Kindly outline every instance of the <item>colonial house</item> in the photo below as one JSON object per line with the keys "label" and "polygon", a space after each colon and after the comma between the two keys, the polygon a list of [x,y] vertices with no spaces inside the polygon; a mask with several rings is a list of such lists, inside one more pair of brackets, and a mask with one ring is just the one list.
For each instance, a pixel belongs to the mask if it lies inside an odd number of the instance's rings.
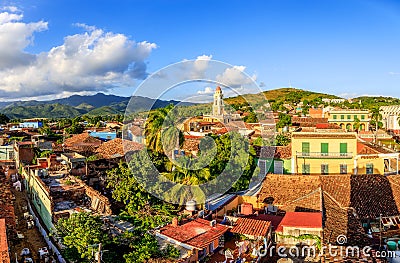
{"label": "colonial house", "polygon": [[208,255],[213,253],[218,247],[224,247],[224,235],[229,229],[228,227],[220,224],[215,221],[208,221],[200,218],[180,224],[179,223],[177,218],[174,218],[171,224],[165,226],[157,230],[156,231],[156,237],[162,241],[167,241],[173,245],[179,246],[181,251],[185,251],[184,254],[181,253],[180,259],[185,260],[182,262],[197,262],[203,259]]}

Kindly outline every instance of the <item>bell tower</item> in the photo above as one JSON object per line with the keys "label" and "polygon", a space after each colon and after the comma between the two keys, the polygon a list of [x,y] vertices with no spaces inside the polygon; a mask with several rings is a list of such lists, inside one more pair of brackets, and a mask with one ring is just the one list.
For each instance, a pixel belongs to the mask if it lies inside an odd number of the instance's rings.
{"label": "bell tower", "polygon": [[215,116],[222,116],[224,113],[224,107],[222,90],[221,90],[220,86],[218,86],[215,91],[214,96],[214,100],[212,110],[213,108],[212,115]]}

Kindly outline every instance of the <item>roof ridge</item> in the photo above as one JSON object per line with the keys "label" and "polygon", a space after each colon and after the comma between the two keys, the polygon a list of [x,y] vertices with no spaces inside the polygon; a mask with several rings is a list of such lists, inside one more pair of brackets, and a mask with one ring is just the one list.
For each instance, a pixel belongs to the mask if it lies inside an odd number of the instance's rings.
{"label": "roof ridge", "polygon": [[350,207],[345,207],[340,204],[337,200],[328,193],[327,192],[322,190],[323,195],[325,195],[325,194],[335,203],[341,208],[344,209],[344,208],[348,208]]}
{"label": "roof ridge", "polygon": [[321,191],[321,186],[318,187],[312,191],[303,196],[300,197],[296,199],[289,202],[287,203],[289,204],[299,201],[308,197],[318,192],[319,191]]}

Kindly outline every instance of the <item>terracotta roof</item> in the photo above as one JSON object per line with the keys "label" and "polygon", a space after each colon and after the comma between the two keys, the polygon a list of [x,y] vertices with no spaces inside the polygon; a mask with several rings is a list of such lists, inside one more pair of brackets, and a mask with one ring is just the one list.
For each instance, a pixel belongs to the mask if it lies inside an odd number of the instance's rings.
{"label": "terracotta roof", "polygon": [[258,220],[269,221],[271,224],[273,228],[273,229],[277,229],[277,228],[282,220],[283,218],[283,216],[267,214],[260,214],[256,215],[251,215],[245,216],[245,218],[249,218]]}
{"label": "terracotta roof", "polygon": [[89,135],[89,134],[85,132],[81,134],[73,135],[72,137],[68,138],[64,141],[64,145],[67,149],[78,152],[95,152],[96,148],[100,146],[102,142],[102,141]]}
{"label": "terracotta roof", "polygon": [[276,149],[275,156],[273,157],[280,159],[290,159],[292,157],[291,144],[290,144],[286,146],[277,146]]}
{"label": "terracotta roof", "polygon": [[98,146],[101,144],[101,140],[100,140],[89,135],[89,133],[85,132],[84,133],[78,134],[66,139],[64,143],[67,147],[71,146],[71,147],[79,145],[91,145]]}
{"label": "terracotta roof", "polygon": [[271,222],[267,221],[254,219],[246,218],[239,218],[236,222],[234,227],[230,230],[230,232],[244,235],[248,235],[258,237],[265,237],[267,234],[271,226]]}
{"label": "terracotta roof", "polygon": [[286,211],[322,211],[321,202],[321,190],[319,176],[303,175],[286,175],[268,174],[265,179],[259,192],[257,195],[259,203],[269,199],[273,201],[273,205],[278,206],[279,209]]}
{"label": "terracotta roof", "polygon": [[8,251],[9,247],[8,245],[7,236],[6,221],[4,218],[0,218],[0,262],[5,263],[9,263],[10,261],[10,259]]}
{"label": "terracotta roof", "polygon": [[3,177],[0,177],[0,218],[5,218],[6,222],[7,225],[11,226],[15,226],[15,217],[13,201],[13,194],[10,189],[10,185],[7,181],[5,177],[1,176]]}
{"label": "terracotta roof", "polygon": [[292,134],[292,138],[325,138],[330,139],[328,138],[347,139],[356,139],[356,135],[355,133],[345,132],[333,132],[335,133],[327,132],[310,132],[312,133],[304,132],[295,132],[293,133]]}
{"label": "terracotta roof", "polygon": [[191,152],[200,150],[199,149],[199,145],[200,141],[199,139],[190,139],[185,137],[185,139],[182,148],[185,151]]}
{"label": "terracotta roof", "polygon": [[228,129],[226,127],[222,127],[224,128],[218,129],[213,130],[213,133],[216,134],[224,134],[228,132]]}
{"label": "terracotta roof", "polygon": [[334,176],[321,176],[322,184],[324,195],[329,195],[340,207],[345,208],[352,207],[360,218],[367,219],[369,218],[374,219],[378,218],[381,213],[384,216],[389,216],[400,215],[399,207],[400,209],[400,188],[397,184],[399,176],[367,175],[336,175]]}
{"label": "terracotta roof", "polygon": [[286,146],[253,146],[256,152],[256,156],[259,158],[263,158],[267,159],[272,157],[278,159],[290,159],[291,157],[291,146],[290,144]]}
{"label": "terracotta roof", "polygon": [[362,154],[378,154],[382,153],[384,154],[389,153],[393,153],[393,151],[391,151],[379,146],[371,144],[372,143],[366,143],[358,141],[357,144],[357,153],[361,155]]}
{"label": "terracotta roof", "polygon": [[282,232],[284,227],[308,228],[321,228],[322,230],[322,213],[320,212],[287,212],[280,223],[277,229],[276,228],[276,232]]}
{"label": "terracotta roof", "polygon": [[119,138],[116,138],[112,140],[104,143],[97,148],[96,153],[98,153],[101,157],[106,159],[124,156],[126,152],[133,151],[138,151],[143,149],[144,145],[139,143],[127,140],[123,140]]}
{"label": "terracotta roof", "polygon": [[368,239],[361,225],[360,220],[370,218],[375,219],[381,214],[387,216],[399,215],[400,201],[400,176],[362,175],[336,175],[334,176],[321,176],[323,195],[323,199],[325,214],[325,223],[324,236],[327,243],[336,242],[337,235],[346,235],[349,245],[360,244],[368,244]]}
{"label": "terracotta roof", "polygon": [[[327,118],[321,118],[303,117],[293,116],[292,119],[292,124],[296,126],[305,127],[315,127],[319,124],[323,123],[324,124],[329,124]],[[332,125],[328,127],[337,127],[337,125]]]}
{"label": "terracotta roof", "polygon": [[339,235],[345,235],[347,238],[347,245],[370,245],[370,241],[367,236],[366,236],[359,219],[356,216],[351,208],[343,208],[338,205],[330,196],[326,195],[324,198],[324,207],[325,211],[324,218],[324,240],[325,244],[336,243],[336,240]]}
{"label": "terracotta roof", "polygon": [[202,249],[206,247],[213,241],[217,239],[225,233],[229,228],[223,225],[217,223],[215,227],[211,226],[209,221],[202,219],[197,219],[175,227],[171,224],[164,227],[159,230],[161,234],[175,240],[189,245],[199,249]]}

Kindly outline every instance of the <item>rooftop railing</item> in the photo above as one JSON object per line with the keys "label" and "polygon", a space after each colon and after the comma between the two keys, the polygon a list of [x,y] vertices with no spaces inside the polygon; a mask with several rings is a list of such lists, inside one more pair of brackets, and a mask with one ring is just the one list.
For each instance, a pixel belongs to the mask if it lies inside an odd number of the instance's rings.
{"label": "rooftop railing", "polygon": [[324,158],[328,159],[333,158],[341,159],[352,158],[353,154],[350,152],[345,153],[333,152],[324,153],[322,152],[298,152],[296,153],[297,157],[306,158]]}

